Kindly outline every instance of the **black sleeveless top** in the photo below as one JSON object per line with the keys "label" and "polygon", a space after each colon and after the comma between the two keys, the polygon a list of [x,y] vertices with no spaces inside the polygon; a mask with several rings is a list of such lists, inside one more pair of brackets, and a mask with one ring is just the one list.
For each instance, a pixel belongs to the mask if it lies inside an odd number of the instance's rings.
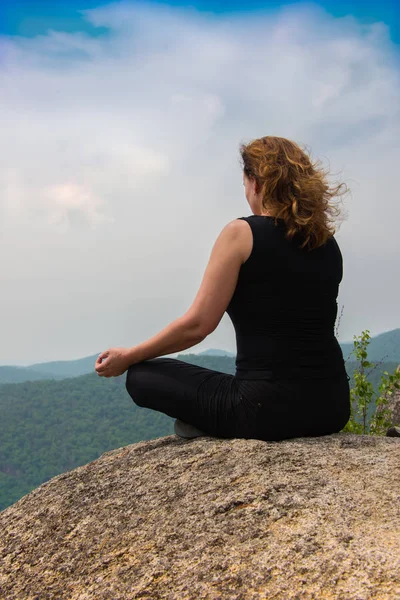
{"label": "black sleeveless top", "polygon": [[284,221],[278,220],[276,226],[274,217],[252,215],[239,218],[247,221],[253,233],[253,247],[249,258],[240,268],[238,280],[233,296],[226,310],[234,326],[237,344],[236,377],[241,379],[306,378],[322,378],[346,374],[342,352],[334,333],[334,329],[337,312],[337,295],[343,272],[341,251],[333,236],[324,245],[311,251],[299,247],[299,240],[286,240]]}

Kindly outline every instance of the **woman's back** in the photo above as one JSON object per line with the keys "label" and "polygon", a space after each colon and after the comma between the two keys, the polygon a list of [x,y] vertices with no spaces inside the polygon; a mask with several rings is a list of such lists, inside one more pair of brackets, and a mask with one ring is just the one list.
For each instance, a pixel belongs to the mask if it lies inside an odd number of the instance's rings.
{"label": "woman's back", "polygon": [[248,259],[241,267],[236,288],[227,310],[235,329],[237,342],[236,377],[245,379],[296,378],[322,378],[345,373],[343,355],[334,333],[334,327],[337,314],[337,299],[339,284],[342,278],[342,255],[333,236],[323,245],[311,251],[300,248],[300,239],[286,239],[284,222],[267,216],[252,215],[241,219],[247,221],[253,233],[253,249]]}
{"label": "woman's back", "polygon": [[[329,184],[326,172],[295,143],[285,138],[266,136],[241,147],[245,195],[253,215],[241,218],[247,225],[235,221],[224,228],[214,246],[198,293],[192,306],[182,319],[159,334],[162,340],[175,340],[164,347],[170,350],[188,348],[186,338],[193,345],[204,335],[198,331],[212,332],[227,311],[235,327],[237,343],[236,376],[169,358],[151,360],[129,367],[127,389],[138,405],[154,408],[195,427],[195,431],[180,431],[179,435],[191,437],[205,433],[219,437],[240,437],[267,440],[278,440],[296,437],[326,435],[340,431],[350,418],[350,390],[341,349],[334,335],[338,289],[342,276],[342,256],[334,237],[333,222],[340,212],[331,199],[342,194],[347,186]],[[194,323],[190,332],[182,329],[182,322]],[[180,339],[174,336],[183,330]]]}

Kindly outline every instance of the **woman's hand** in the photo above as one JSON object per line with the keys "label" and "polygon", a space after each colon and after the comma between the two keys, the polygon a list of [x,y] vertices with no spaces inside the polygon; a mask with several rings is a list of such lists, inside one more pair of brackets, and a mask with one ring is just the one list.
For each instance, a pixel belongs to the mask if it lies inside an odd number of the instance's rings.
{"label": "woman's hand", "polygon": [[99,376],[102,376],[107,378],[120,376],[127,370],[131,363],[132,359],[127,348],[110,348],[99,355],[96,361],[95,369]]}

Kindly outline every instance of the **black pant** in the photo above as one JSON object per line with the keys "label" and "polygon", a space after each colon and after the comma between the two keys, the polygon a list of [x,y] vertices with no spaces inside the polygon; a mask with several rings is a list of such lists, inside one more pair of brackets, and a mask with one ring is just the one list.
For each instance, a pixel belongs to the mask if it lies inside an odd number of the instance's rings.
{"label": "black pant", "polygon": [[127,371],[126,388],[135,403],[139,406],[156,410],[195,426],[211,436],[227,438],[239,438],[269,440],[279,440],[297,437],[326,435],[339,432],[350,418],[350,392],[347,374],[323,379],[260,380],[238,379],[233,376],[171,358],[156,358],[131,365]]}

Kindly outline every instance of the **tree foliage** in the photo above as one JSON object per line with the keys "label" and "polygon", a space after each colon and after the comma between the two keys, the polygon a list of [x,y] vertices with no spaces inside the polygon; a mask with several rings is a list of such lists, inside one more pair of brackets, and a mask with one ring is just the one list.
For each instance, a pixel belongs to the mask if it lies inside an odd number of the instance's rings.
{"label": "tree foliage", "polygon": [[368,348],[371,338],[369,330],[364,330],[360,336],[354,336],[354,345],[352,353],[358,362],[353,371],[353,385],[350,392],[351,402],[351,416],[343,431],[362,434],[384,435],[391,424],[391,415],[388,405],[390,397],[396,389],[400,389],[400,373],[395,366],[392,374],[385,369],[381,369],[378,389],[373,385],[369,377],[382,363],[373,363],[368,358]]}

